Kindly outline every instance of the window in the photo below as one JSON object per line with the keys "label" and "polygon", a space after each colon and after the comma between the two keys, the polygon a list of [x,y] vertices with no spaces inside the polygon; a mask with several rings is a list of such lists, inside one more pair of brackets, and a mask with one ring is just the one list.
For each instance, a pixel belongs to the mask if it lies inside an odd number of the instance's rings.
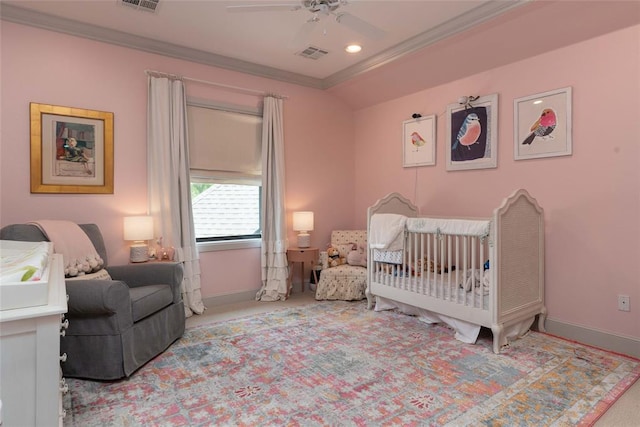
{"label": "window", "polygon": [[261,145],[262,117],[258,111],[249,111],[231,107],[219,107],[188,101],[189,146],[192,206],[196,238],[197,242],[213,242],[257,239],[261,237],[260,221],[261,217]]}

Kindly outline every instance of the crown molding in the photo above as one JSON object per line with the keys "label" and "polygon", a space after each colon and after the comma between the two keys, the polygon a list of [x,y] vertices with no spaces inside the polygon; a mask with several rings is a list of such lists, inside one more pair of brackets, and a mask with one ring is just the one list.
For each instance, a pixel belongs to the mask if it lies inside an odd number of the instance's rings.
{"label": "crown molding", "polygon": [[240,72],[253,75],[319,89],[323,89],[323,81],[319,79],[278,69],[191,48],[134,35],[128,33],[88,24],[73,20],[15,6],[0,2],[0,19],[15,23],[21,24],[89,39],[152,53]]}
{"label": "crown molding", "polygon": [[23,8],[0,2],[0,19],[16,23],[67,34],[170,57],[217,67],[248,74],[318,89],[327,89],[394,61],[446,38],[463,32],[480,23],[485,22],[507,11],[523,5],[534,0],[493,0],[427,31],[411,38],[372,57],[322,79],[312,77],[204,51],[134,35],[127,33]]}
{"label": "crown molding", "polygon": [[510,1],[494,0],[475,8],[457,17],[443,23],[432,29],[419,34],[370,58],[331,75],[323,80],[323,88],[327,89],[372,70],[387,64],[444,39],[466,31],[479,24],[487,21],[507,11],[521,6],[534,0],[518,0]]}

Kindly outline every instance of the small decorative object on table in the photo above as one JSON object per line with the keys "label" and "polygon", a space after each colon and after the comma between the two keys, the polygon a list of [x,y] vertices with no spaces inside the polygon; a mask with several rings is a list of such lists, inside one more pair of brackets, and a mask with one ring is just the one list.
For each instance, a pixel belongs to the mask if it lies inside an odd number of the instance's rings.
{"label": "small decorative object on table", "polygon": [[175,253],[175,248],[171,246],[169,247],[163,247],[163,238],[161,237],[157,239],[156,260],[159,261],[173,261]]}

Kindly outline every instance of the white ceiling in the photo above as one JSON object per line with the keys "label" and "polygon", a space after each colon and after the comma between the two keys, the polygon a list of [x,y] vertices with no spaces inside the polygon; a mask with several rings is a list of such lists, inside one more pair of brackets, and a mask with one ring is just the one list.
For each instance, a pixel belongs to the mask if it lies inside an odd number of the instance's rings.
{"label": "white ceiling", "polygon": [[[640,23],[640,0],[350,0],[335,12],[346,12],[383,30],[386,35],[378,40],[369,39],[334,20],[334,16],[321,15],[309,44],[328,51],[327,55],[315,61],[295,55],[301,49],[290,46],[302,25],[314,15],[305,9],[235,13],[226,10],[229,5],[276,4],[299,5],[297,0],[160,0],[156,12],[142,11],[122,4],[122,0],[0,0],[0,17],[4,20],[89,38],[128,47],[329,91],[355,109],[361,108],[458,79]],[[343,50],[345,45],[354,41],[361,42],[365,48],[359,55],[348,55]]]}

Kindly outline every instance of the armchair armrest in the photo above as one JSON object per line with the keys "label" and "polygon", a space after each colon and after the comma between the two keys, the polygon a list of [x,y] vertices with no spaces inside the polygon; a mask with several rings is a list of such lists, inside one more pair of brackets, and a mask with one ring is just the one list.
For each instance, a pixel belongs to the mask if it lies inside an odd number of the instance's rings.
{"label": "armchair armrest", "polygon": [[182,301],[181,288],[184,272],[182,263],[170,262],[151,262],[138,264],[112,266],[108,266],[107,270],[114,280],[119,280],[126,283],[129,287],[133,287],[157,284],[165,284],[170,286],[172,290],[174,303],[178,303]]}
{"label": "armchair armrest", "polygon": [[128,324],[132,324],[131,304],[128,286],[121,281],[111,280],[74,280],[72,281],[66,281],[66,292],[69,297],[68,310],[68,315],[73,316],[88,317],[100,315],[118,314],[119,322],[123,325]]}

